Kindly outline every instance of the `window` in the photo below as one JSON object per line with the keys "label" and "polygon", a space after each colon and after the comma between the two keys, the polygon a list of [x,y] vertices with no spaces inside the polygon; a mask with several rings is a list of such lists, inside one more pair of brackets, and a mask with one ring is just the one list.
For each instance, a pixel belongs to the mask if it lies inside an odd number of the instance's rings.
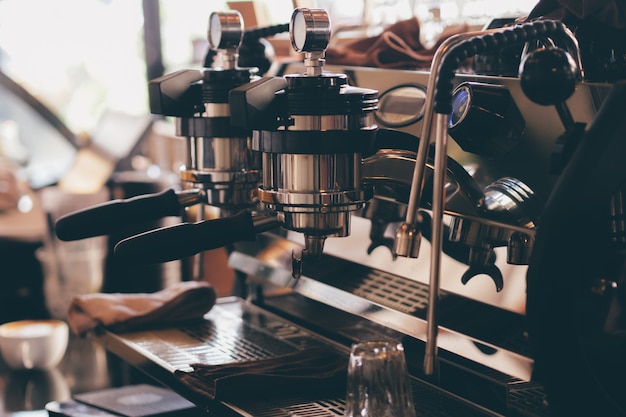
{"label": "window", "polygon": [[[143,4],[140,0],[3,0],[0,3],[0,69],[18,82],[57,113],[73,132],[90,132],[106,110],[114,110],[134,114],[148,113],[147,82],[143,33],[144,26]],[[271,24],[283,23],[290,15],[290,4],[327,8],[334,25],[361,24],[367,15],[395,19],[410,15],[411,11],[428,25],[434,18],[445,22],[463,19],[486,20],[485,11],[489,11],[495,16],[506,14],[523,14],[529,12],[536,1],[464,0],[429,1],[401,0],[348,0],[339,2],[328,0],[291,1],[287,0],[256,0],[260,7],[268,11],[265,16]],[[205,47],[208,18],[212,11],[228,8],[227,1],[207,0],[162,0],[158,2],[160,9],[160,25],[163,62],[166,73],[179,69],[199,67],[198,56],[205,52],[194,50],[194,46]],[[383,15],[391,9],[402,10],[402,15]],[[365,8],[374,8],[374,13],[366,14]]]}

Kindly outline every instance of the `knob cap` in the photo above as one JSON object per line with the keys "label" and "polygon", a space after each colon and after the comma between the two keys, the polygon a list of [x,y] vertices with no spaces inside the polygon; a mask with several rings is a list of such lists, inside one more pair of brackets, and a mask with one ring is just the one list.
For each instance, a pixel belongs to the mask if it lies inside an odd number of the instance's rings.
{"label": "knob cap", "polygon": [[576,83],[579,78],[579,70],[573,58],[565,51],[559,48],[539,48],[529,53],[523,60],[520,66],[520,80],[522,89],[528,98],[539,105],[552,105],[564,102],[573,94]]}

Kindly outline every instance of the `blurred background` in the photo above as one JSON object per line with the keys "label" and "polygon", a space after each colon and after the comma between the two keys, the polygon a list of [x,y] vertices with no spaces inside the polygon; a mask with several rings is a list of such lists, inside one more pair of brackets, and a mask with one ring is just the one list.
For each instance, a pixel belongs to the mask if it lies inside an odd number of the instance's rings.
{"label": "blurred background", "polygon": [[[53,109],[73,132],[89,135],[107,109],[134,114],[147,114],[147,78],[145,33],[148,29],[144,24],[146,14],[153,20],[153,13],[158,12],[159,27],[150,29],[160,32],[163,73],[199,65],[205,51],[197,44],[204,45],[210,12],[254,3],[256,25],[288,23],[294,3],[290,0],[259,0],[252,2],[223,2],[216,0],[60,0],[0,0],[0,68]],[[414,0],[346,0],[340,1],[318,0],[299,3],[328,9],[335,31],[344,26],[368,25],[374,28],[416,15],[422,22],[422,37],[433,37],[433,30],[427,31],[429,26],[452,24],[463,21],[480,26],[496,16],[522,16],[528,13],[537,1],[531,0],[506,1],[490,0],[424,1]]]}

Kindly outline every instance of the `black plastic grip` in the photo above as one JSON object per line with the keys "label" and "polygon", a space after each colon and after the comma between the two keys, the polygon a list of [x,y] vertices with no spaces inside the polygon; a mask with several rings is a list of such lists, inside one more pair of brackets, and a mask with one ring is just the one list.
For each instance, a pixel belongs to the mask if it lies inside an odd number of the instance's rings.
{"label": "black plastic grip", "polygon": [[564,34],[566,29],[562,22],[551,20],[540,20],[510,27],[498,32],[486,33],[463,41],[452,47],[441,63],[435,88],[434,97],[434,111],[439,114],[450,114],[452,110],[451,102],[453,86],[452,82],[461,63],[471,56],[499,51],[503,48],[525,43],[532,40],[537,40],[551,36]]}
{"label": "black plastic grip", "polygon": [[176,193],[172,188],[162,192],[138,196],[126,199],[113,200],[68,214],[61,217],[55,222],[55,231],[58,238],[64,241],[77,240],[97,236],[106,235],[143,221],[162,218],[168,216],[177,216],[181,214],[181,206],[178,200]]}
{"label": "black plastic grip", "polygon": [[152,114],[181,117],[192,117],[196,110],[196,106],[202,102],[201,97],[202,93],[199,82],[203,77],[201,71],[183,69],[149,81],[148,88],[150,109]]}
{"label": "black plastic grip", "polygon": [[183,223],[146,232],[124,239],[117,243],[114,250],[116,260],[128,264],[149,264],[166,262],[191,256],[203,251],[217,248],[239,241],[255,241],[257,233],[250,212],[243,211],[233,216],[194,223]]}

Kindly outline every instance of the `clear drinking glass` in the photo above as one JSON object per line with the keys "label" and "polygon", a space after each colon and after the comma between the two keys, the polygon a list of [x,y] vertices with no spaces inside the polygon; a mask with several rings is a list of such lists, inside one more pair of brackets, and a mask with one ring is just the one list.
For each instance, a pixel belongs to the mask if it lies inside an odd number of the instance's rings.
{"label": "clear drinking glass", "polygon": [[359,342],[352,345],[348,368],[346,404],[345,417],[415,417],[415,411],[403,345],[395,341],[381,340]]}

